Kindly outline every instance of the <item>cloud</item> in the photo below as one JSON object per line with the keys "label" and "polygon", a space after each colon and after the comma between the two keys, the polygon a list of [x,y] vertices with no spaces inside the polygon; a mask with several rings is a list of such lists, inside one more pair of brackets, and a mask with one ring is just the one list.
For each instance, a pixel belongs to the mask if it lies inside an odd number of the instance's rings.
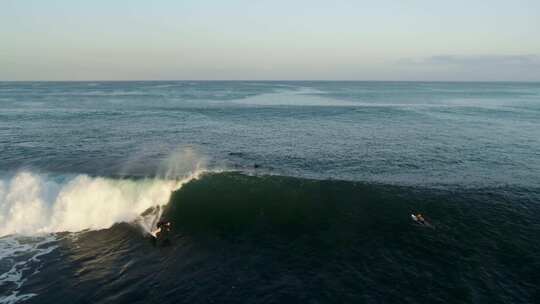
{"label": "cloud", "polygon": [[438,55],[422,58],[403,58],[397,62],[401,64],[411,64],[418,65],[418,64],[431,66],[442,65],[465,66],[487,66],[498,65],[540,68],[540,56],[535,54],[511,55],[493,55]]}

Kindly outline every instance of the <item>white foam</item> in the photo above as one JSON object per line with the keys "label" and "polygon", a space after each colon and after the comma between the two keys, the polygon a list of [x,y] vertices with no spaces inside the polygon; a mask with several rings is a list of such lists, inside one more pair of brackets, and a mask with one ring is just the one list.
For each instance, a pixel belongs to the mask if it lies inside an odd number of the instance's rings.
{"label": "white foam", "polygon": [[52,235],[37,237],[30,237],[11,236],[0,239],[0,261],[11,266],[9,270],[0,275],[0,286],[7,285],[12,285],[11,294],[0,296],[0,304],[11,304],[26,300],[36,295],[32,293],[19,294],[19,290],[27,278],[23,277],[24,272],[34,267],[32,275],[39,273],[40,261],[39,257],[50,253],[59,246],[55,245],[56,238]]}
{"label": "white foam", "polygon": [[31,293],[19,295],[19,291],[13,291],[11,294],[6,296],[0,297],[0,304],[13,304],[25,301],[37,295],[32,293]]}
{"label": "white foam", "polygon": [[198,176],[203,171],[197,171],[182,179],[162,179],[158,178],[139,180],[117,179],[80,175],[57,177],[25,171],[0,180],[0,236],[13,234],[24,235],[32,235],[67,231],[74,232],[89,229],[93,230],[108,228],[117,222],[131,222],[137,219],[141,213],[151,207],[164,205],[168,203],[171,193],[186,182]]}

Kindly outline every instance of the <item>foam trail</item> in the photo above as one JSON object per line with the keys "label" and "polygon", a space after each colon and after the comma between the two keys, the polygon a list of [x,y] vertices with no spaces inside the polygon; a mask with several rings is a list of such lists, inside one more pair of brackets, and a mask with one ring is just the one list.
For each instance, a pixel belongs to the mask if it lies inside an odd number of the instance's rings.
{"label": "foam trail", "polygon": [[33,238],[9,236],[0,239],[0,263],[11,268],[0,275],[0,287],[13,287],[10,294],[6,293],[0,296],[0,304],[11,304],[26,300],[37,295],[33,293],[20,294],[19,290],[26,280],[23,274],[29,270],[34,269],[32,275],[38,273],[41,266],[40,256],[45,255],[50,253],[58,247],[55,243],[56,239],[53,235],[49,235],[44,237],[31,237]]}
{"label": "foam trail", "polygon": [[[117,179],[80,175],[56,177],[25,171],[0,181],[0,236],[13,234],[28,235],[69,231],[74,232],[89,229],[93,230],[108,228],[117,222],[131,222],[137,220],[142,213],[149,208],[166,204],[169,200],[171,192],[179,188],[186,182],[197,177],[203,171],[197,171],[182,179],[167,180],[163,179],[149,179],[139,180]],[[150,227],[143,227],[146,232]]]}

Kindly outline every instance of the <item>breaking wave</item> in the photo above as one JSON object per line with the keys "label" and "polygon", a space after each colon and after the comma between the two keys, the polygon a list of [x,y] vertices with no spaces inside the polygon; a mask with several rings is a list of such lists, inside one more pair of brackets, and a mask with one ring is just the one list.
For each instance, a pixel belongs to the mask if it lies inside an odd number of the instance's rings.
{"label": "breaking wave", "polygon": [[30,235],[43,233],[66,232],[74,232],[88,229],[93,230],[107,228],[118,222],[133,222],[146,210],[152,207],[164,205],[168,203],[171,193],[179,188],[186,182],[198,176],[202,171],[195,172],[182,179],[165,179],[157,178],[137,180],[129,179],[117,179],[101,177],[92,177],[87,175],[53,176],[28,171],[24,171],[0,180],[0,236],[13,234]]}

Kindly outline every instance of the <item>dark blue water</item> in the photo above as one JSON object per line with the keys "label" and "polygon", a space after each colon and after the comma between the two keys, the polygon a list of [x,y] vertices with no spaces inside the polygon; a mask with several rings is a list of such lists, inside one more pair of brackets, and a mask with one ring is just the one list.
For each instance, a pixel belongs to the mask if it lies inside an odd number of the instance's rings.
{"label": "dark blue water", "polygon": [[163,159],[176,150],[188,145],[215,162],[236,165],[258,164],[263,168],[288,175],[414,184],[476,185],[480,186],[505,184],[535,186],[540,168],[540,85],[512,83],[432,83],[338,82],[321,83],[303,82],[284,83],[224,82],[123,82],[84,83],[2,83],[0,87],[0,127],[2,148],[0,167],[4,170],[17,170],[24,166],[50,172],[87,173],[98,175],[152,175]]}
{"label": "dark blue water", "polygon": [[[295,302],[526,303],[540,302],[540,247],[540,83],[315,82],[0,82],[0,236],[0,303],[56,302],[68,296],[80,303],[185,302],[217,303],[260,302],[270,303]],[[144,235],[160,216],[174,222],[172,246],[154,248]],[[421,211],[435,227],[416,226],[409,216]],[[158,204],[165,208],[149,217],[139,215]]]}

